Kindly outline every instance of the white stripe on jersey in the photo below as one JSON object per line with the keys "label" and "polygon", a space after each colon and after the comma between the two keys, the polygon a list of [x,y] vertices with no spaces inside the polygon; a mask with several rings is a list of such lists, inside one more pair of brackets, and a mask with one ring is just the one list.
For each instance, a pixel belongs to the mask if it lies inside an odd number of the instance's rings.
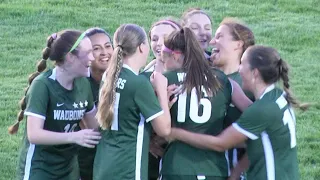
{"label": "white stripe on jersey", "polygon": [[267,179],[268,180],[275,180],[275,168],[274,155],[273,150],[270,139],[269,138],[268,134],[265,131],[261,133],[261,137],[264,150],[265,159],[266,163]]}
{"label": "white stripe on jersey", "polygon": [[144,129],[144,125],[145,121],[144,117],[140,114],[140,121],[138,127],[137,139],[136,148],[136,161],[135,176],[135,180],[141,180],[141,167],[142,151],[143,145]]}
{"label": "white stripe on jersey", "polygon": [[35,149],[35,145],[30,143],[27,154],[25,167],[24,178],[23,180],[29,180],[30,173],[31,167],[31,163],[32,159]]}

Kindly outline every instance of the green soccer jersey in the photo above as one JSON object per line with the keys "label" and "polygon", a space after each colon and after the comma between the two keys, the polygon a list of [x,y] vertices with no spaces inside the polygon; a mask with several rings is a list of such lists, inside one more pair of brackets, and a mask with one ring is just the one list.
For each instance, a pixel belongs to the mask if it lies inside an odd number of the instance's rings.
{"label": "green soccer jersey", "polygon": [[[227,113],[225,119],[225,127],[227,127],[229,126],[239,118],[241,114],[241,111],[232,104],[231,103],[228,109],[227,108]],[[242,80],[240,75],[239,72],[237,72],[227,75],[230,78],[236,82],[241,86],[242,86]],[[249,99],[254,100],[254,97],[252,93],[245,91],[245,93]]]}
{"label": "green soccer jersey", "polygon": [[96,81],[91,75],[89,78],[88,76],[88,79],[90,83],[92,91],[93,97],[94,102],[96,106],[97,106],[99,98],[99,92],[100,86],[100,82]]}
{"label": "green soccer jersey", "polygon": [[97,180],[134,180],[148,180],[148,158],[150,134],[150,129],[151,127],[149,122],[163,113],[151,84],[146,77],[134,73],[129,66],[123,65],[118,79],[116,91],[116,98],[114,108],[114,118],[112,122],[111,129],[102,131],[102,138],[97,148],[94,164],[94,179]]}
{"label": "green soccer jersey", "polygon": [[[242,112],[232,104],[231,103],[227,110],[227,112],[224,123],[225,128],[226,128],[232,124],[234,122],[239,119],[240,116]],[[241,158],[241,154],[242,156],[245,150],[240,148],[239,149],[235,148],[232,149],[230,149],[228,153],[229,157],[230,167],[235,167],[235,166],[238,162],[238,158]],[[239,72],[235,72],[228,75],[227,76],[236,82],[241,86],[242,86],[242,80],[240,75]],[[250,100],[254,101],[254,97],[252,93],[245,91],[245,93]]]}
{"label": "green soccer jersey", "polygon": [[284,92],[273,85],[270,85],[265,91],[262,96],[251,105],[248,109],[244,111],[240,118],[237,122],[232,124],[233,127],[250,139],[247,142],[247,151],[250,162],[250,166],[247,173],[248,179],[271,180],[279,179],[284,180],[295,180],[299,179],[295,130],[295,118],[293,110],[290,107],[284,96]]}
{"label": "green soccer jersey", "polygon": [[[195,88],[190,93],[184,92],[180,94],[177,101],[170,109],[173,126],[193,132],[211,135],[217,135],[222,132],[224,120],[227,108],[231,101],[232,88],[229,79],[220,71],[213,68],[213,72],[217,76],[221,84],[221,88],[214,97],[208,97],[208,96],[204,89],[198,105],[198,101]],[[219,152],[208,150],[200,149],[179,141],[175,141],[170,143],[163,158],[161,173],[163,175],[183,175],[206,176],[226,177],[229,175],[227,150],[226,152]],[[168,72],[164,74],[168,79],[168,84],[179,84],[184,81],[185,73],[181,72]]]}
{"label": "green soccer jersey", "polygon": [[[86,78],[78,78],[74,80],[74,85],[72,90],[68,90],[61,86],[56,79],[56,69],[52,69],[40,74],[32,83],[26,95],[26,105],[25,116],[33,116],[44,120],[44,129],[50,131],[64,133],[72,132],[78,129],[78,124],[83,117],[85,113],[91,112],[94,108],[92,93],[89,82]],[[75,168],[77,145],[73,144],[57,145],[45,145],[31,144],[26,136],[26,131],[23,141],[23,146],[21,150],[19,167],[18,170],[18,179],[32,180],[35,179],[64,179],[69,180],[78,178],[78,176],[72,173]]]}
{"label": "green soccer jersey", "polygon": [[[78,157],[78,162],[80,170],[80,175],[81,179],[86,180],[91,180],[93,177],[93,164],[96,151],[96,148],[91,148],[81,147],[79,148]],[[98,105],[99,95],[100,82],[95,80],[91,75],[88,79],[90,83],[93,96],[93,99],[96,106]]]}

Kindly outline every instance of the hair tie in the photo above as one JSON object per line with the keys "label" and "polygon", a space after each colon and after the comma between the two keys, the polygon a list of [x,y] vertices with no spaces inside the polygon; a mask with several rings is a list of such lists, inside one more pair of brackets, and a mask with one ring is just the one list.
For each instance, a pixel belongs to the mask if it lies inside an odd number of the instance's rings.
{"label": "hair tie", "polygon": [[123,49],[123,46],[121,45],[117,45],[117,47],[121,47],[119,48]]}
{"label": "hair tie", "polygon": [[53,33],[51,36],[51,37],[53,40],[57,39],[57,33]]}
{"label": "hair tie", "polygon": [[184,34],[184,29],[183,27],[180,31],[180,33]]}
{"label": "hair tie", "polygon": [[281,74],[283,69],[282,64],[283,60],[280,58],[278,61],[277,66],[278,64],[279,70],[280,75]]}

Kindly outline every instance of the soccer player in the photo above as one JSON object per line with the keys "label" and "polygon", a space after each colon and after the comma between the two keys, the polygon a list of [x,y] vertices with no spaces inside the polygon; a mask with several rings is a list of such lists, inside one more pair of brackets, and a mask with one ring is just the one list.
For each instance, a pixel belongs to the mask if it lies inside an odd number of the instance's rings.
{"label": "soccer player", "polygon": [[[178,127],[190,131],[205,134],[216,135],[222,132],[226,109],[233,100],[240,109],[246,108],[251,102],[244,94],[239,86],[234,82],[231,83],[226,75],[219,70],[212,68],[207,61],[194,33],[188,28],[184,28],[180,31],[176,31],[172,33],[165,39],[162,51],[162,57],[166,71],[165,75],[168,79],[168,84],[176,84],[182,86],[182,92],[178,97],[178,101],[171,108],[171,116],[174,127]],[[220,152],[200,149],[179,141],[175,141],[170,143],[163,157],[161,173],[163,180],[212,179],[226,179],[228,176],[228,161],[225,152]]]}
{"label": "soccer player", "polygon": [[[246,142],[247,146],[247,152],[250,164],[247,174],[247,180],[253,179],[266,180],[274,179],[293,180],[299,179],[299,175],[297,157],[295,122],[295,116],[292,107],[297,107],[305,111],[307,104],[300,104],[293,96],[290,90],[288,71],[289,71],[288,64],[282,59],[277,51],[271,47],[259,46],[251,46],[245,52],[241,60],[240,72],[243,82],[243,89],[248,90],[254,94],[256,100],[252,105],[245,110],[239,119],[220,134],[215,136],[192,133],[181,129],[172,129],[172,138],[185,142],[199,148],[210,149],[218,151],[223,151],[232,147],[240,143]],[[283,81],[283,90],[279,88],[275,85],[279,80]]]}
{"label": "soccer player", "polygon": [[151,41],[151,48],[155,59],[150,62],[145,68],[145,71],[150,72],[156,71],[161,73],[164,71],[163,64],[163,63],[160,58],[161,50],[165,36],[169,35],[172,32],[176,30],[180,30],[181,28],[180,24],[172,19],[166,18],[155,22],[151,27],[149,33],[149,37]]}
{"label": "soccer player", "polygon": [[[43,57],[37,67],[38,71],[32,74],[29,79],[29,86],[24,97],[21,101],[21,110],[18,118],[18,122],[8,129],[10,133],[16,133],[19,127],[19,123],[23,118],[23,114],[27,116],[26,130],[21,151],[18,172],[18,179],[36,180],[43,179],[56,179],[75,180],[80,178],[76,172],[77,168],[76,164],[77,144],[85,147],[92,148],[96,145],[101,137],[99,132],[95,132],[93,129],[98,127],[98,123],[94,117],[96,113],[91,90],[90,85],[87,79],[89,62],[93,60],[92,47],[90,40],[85,34],[74,30],[65,30],[60,32],[52,34],[47,40],[47,46],[43,51]],[[46,60],[49,59],[55,62],[55,68],[43,72],[46,68]],[[89,129],[82,130],[75,132],[78,128],[81,119]]]}
{"label": "soccer player", "polygon": [[[95,28],[91,28],[86,31],[86,35],[88,36],[92,44],[93,54],[94,59],[91,63],[90,68],[90,76],[88,77],[93,95],[93,99],[96,107],[98,103],[98,97],[101,79],[103,74],[107,68],[110,61],[113,50],[113,48],[110,35],[103,29],[97,27]],[[80,169],[80,174],[81,180],[92,180],[93,176],[93,165],[96,148],[89,148],[83,147],[79,149],[78,160],[79,165]],[[83,129],[86,127],[80,127]]]}
{"label": "soccer player", "polygon": [[212,38],[212,22],[210,16],[203,10],[199,8],[190,8],[184,12],[181,18],[181,24],[183,27],[187,27],[191,29],[194,33],[196,36],[199,43],[205,54],[206,59],[210,58],[211,53],[212,52],[208,51],[209,43]]}
{"label": "soccer player", "polygon": [[154,72],[150,78],[151,82],[144,76],[138,74],[140,69],[146,64],[150,48],[145,31],[140,26],[132,24],[124,24],[115,31],[113,43],[115,48],[113,53],[107,70],[106,77],[103,77],[105,83],[101,87],[97,117],[98,121],[101,127],[102,138],[97,148],[94,164],[94,180],[101,180],[107,179],[112,180],[130,180],[134,179],[139,180],[144,180],[148,179],[148,162],[149,142],[151,126],[158,135],[164,137],[170,134],[171,122],[167,94],[167,79],[160,73]]}
{"label": "soccer player", "polygon": [[[215,34],[215,37],[211,40],[210,45],[214,46],[211,57],[212,64],[218,68],[222,71],[230,78],[237,82],[241,87],[242,83],[242,80],[239,73],[240,60],[245,50],[249,47],[255,44],[255,40],[253,32],[246,26],[238,20],[233,18],[225,18],[220,24]],[[241,116],[241,111],[231,104],[228,108],[225,120],[225,127],[227,127],[237,120]],[[229,161],[232,168],[237,164],[238,160],[243,154],[245,152],[243,148],[237,148],[229,150]],[[252,100],[254,100],[253,94],[245,91],[247,96]]]}

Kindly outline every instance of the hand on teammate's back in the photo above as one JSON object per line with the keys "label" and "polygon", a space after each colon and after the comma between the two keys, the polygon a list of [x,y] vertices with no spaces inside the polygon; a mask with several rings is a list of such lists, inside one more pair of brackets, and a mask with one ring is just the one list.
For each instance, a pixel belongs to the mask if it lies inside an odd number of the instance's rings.
{"label": "hand on teammate's back", "polygon": [[82,146],[90,148],[94,148],[98,143],[99,145],[99,141],[101,138],[100,132],[97,132],[92,129],[84,129],[77,132],[72,133],[72,141],[77,144],[81,146]]}

